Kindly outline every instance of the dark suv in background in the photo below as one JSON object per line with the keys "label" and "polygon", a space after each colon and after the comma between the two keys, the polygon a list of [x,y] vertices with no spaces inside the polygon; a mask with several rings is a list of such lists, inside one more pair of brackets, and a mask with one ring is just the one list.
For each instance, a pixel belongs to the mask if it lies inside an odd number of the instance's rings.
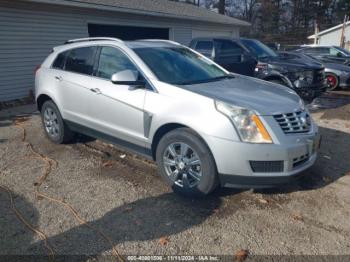
{"label": "dark suv in background", "polygon": [[228,71],[249,76],[254,76],[254,71],[257,65],[257,61],[254,56],[248,49],[241,44],[239,40],[235,40],[222,38],[218,39],[214,38],[196,38],[190,43],[190,47],[195,50],[204,55],[225,68]]}
{"label": "dark suv in background", "polygon": [[[257,40],[241,38],[240,40],[236,39],[220,38],[197,38],[192,41],[190,45],[191,48],[207,56],[228,70],[233,72],[250,76],[254,76],[261,79],[287,86],[296,91],[300,96],[306,100],[311,100],[320,95],[325,91],[326,85],[323,66],[319,63],[301,59],[289,59],[286,57],[280,56],[270,48]],[[230,44],[238,47],[232,51],[233,48],[225,48]],[[224,42],[225,45],[217,44]],[[236,57],[233,61],[231,57]],[[230,65],[234,62],[234,66]]]}

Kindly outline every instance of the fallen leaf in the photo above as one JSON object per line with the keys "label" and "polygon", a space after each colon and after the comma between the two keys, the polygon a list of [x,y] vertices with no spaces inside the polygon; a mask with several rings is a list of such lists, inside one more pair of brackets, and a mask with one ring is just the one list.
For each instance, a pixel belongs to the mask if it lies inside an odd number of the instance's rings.
{"label": "fallen leaf", "polygon": [[292,215],[293,220],[298,221],[303,221],[303,218],[301,214],[300,213],[296,213]]}
{"label": "fallen leaf", "polygon": [[324,182],[328,183],[332,181],[332,178],[328,176],[323,176],[322,178]]}
{"label": "fallen leaf", "polygon": [[234,258],[235,256],[235,261],[241,262],[246,260],[249,254],[247,250],[239,249],[241,250],[239,250],[236,252]]}
{"label": "fallen leaf", "polygon": [[113,161],[111,160],[106,160],[108,161],[104,161],[102,164],[103,167],[106,168],[111,168],[113,165]]}
{"label": "fallen leaf", "polygon": [[133,209],[130,205],[128,208],[127,206],[124,210],[125,212],[129,212],[133,210]]}
{"label": "fallen leaf", "polygon": [[169,238],[167,237],[161,237],[159,240],[159,244],[163,246],[167,245],[169,242]]}
{"label": "fallen leaf", "polygon": [[268,200],[261,198],[257,200],[259,201],[259,202],[263,204],[268,204]]}
{"label": "fallen leaf", "polygon": [[36,197],[38,201],[39,199],[39,201],[44,199],[42,196],[38,195]]}

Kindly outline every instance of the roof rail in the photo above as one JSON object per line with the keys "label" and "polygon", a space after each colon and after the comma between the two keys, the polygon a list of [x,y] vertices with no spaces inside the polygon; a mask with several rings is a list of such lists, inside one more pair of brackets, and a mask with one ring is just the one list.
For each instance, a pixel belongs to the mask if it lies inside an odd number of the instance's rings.
{"label": "roof rail", "polygon": [[89,37],[91,38],[86,38],[74,39],[66,41],[64,44],[78,43],[80,42],[97,41],[116,41],[120,43],[124,43],[123,42],[122,40],[117,38],[103,37]]}
{"label": "roof rail", "polygon": [[170,43],[176,45],[182,45],[179,43],[174,41],[161,39],[141,39],[141,41],[144,41],[153,42],[151,41],[156,42],[161,42]]}

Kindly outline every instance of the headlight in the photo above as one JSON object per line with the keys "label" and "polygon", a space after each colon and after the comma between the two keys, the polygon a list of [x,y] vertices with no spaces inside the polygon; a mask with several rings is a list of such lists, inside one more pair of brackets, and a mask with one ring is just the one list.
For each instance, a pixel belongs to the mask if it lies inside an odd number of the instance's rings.
{"label": "headlight", "polygon": [[314,74],[314,72],[312,71],[303,71],[295,73],[295,76],[296,80],[301,80],[305,81],[310,84],[313,82]]}
{"label": "headlight", "polygon": [[233,124],[237,131],[242,141],[252,143],[272,143],[272,140],[269,134],[264,125],[258,116],[252,111],[244,108],[238,107],[219,101],[215,101],[215,105],[217,110],[227,116]]}

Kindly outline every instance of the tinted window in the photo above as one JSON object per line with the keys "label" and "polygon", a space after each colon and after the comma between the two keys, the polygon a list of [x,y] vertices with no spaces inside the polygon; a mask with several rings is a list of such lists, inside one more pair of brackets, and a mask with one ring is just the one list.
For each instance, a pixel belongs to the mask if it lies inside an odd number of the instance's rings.
{"label": "tinted window", "polygon": [[103,78],[107,79],[111,79],[112,75],[121,71],[127,70],[131,70],[138,71],[136,67],[134,65],[125,54],[121,51],[115,48],[109,47],[103,47],[101,51],[99,62],[99,65],[97,71],[97,76]]}
{"label": "tinted window", "polygon": [[259,41],[258,40],[248,39],[243,39],[241,40],[245,47],[249,49],[249,51],[259,58],[276,57],[278,56],[276,52],[270,48]]}
{"label": "tinted window", "polygon": [[60,53],[55,60],[52,66],[53,68],[58,69],[63,69],[64,67],[66,57],[67,53],[68,52],[62,52],[64,53]]}
{"label": "tinted window", "polygon": [[82,47],[84,48],[79,48],[71,50],[67,58],[65,69],[68,71],[79,73],[83,74],[92,75],[93,71],[94,61],[95,55],[97,48],[95,47]]}
{"label": "tinted window", "polygon": [[216,42],[218,47],[219,53],[222,55],[233,55],[242,54],[243,52],[243,48],[236,43],[233,42],[228,40],[217,40]]}
{"label": "tinted window", "polygon": [[196,45],[196,50],[199,50],[197,51],[202,52],[211,53],[213,48],[213,42],[209,41],[198,41]]}
{"label": "tinted window", "polygon": [[158,78],[161,81],[173,84],[191,84],[214,81],[224,78],[231,77],[212,62],[209,60],[204,58],[185,48],[173,47],[157,47],[149,48],[135,48],[134,50],[139,56],[148,66]]}
{"label": "tinted window", "polygon": [[330,53],[330,49],[328,48],[320,47],[316,47],[318,48],[307,48],[305,49],[305,53],[310,54],[328,54]]}

